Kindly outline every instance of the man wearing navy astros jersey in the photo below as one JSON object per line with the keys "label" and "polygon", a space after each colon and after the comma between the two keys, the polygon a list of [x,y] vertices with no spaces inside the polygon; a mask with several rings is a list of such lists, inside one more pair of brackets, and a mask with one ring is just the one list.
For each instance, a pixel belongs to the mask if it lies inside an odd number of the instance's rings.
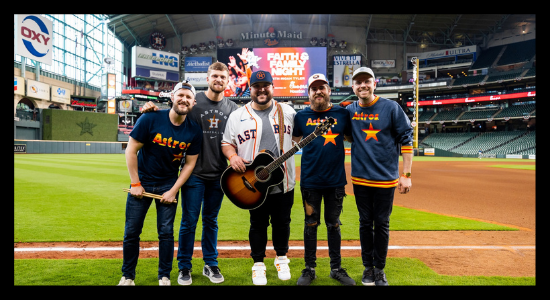
{"label": "man wearing navy astros jersey", "polygon": [[125,154],[127,166],[131,180],[130,191],[127,195],[123,247],[122,277],[118,285],[134,285],[135,272],[138,261],[140,237],[147,212],[154,198],[143,196],[144,192],[162,195],[162,199],[154,199],[157,215],[157,227],[159,242],[159,262],[158,273],[159,285],[170,285],[170,276],[174,254],[174,246],[173,225],[177,207],[177,201],[179,189],[188,179],[194,167],[201,148],[202,134],[200,126],[188,117],[195,103],[195,89],[191,84],[182,82],[176,85],[171,96],[173,104],[171,109],[144,114],[139,117],[130,135]]}
{"label": "man wearing navy astros jersey", "polygon": [[322,204],[324,198],[324,219],[327,229],[327,236],[331,269],[330,276],[344,285],[355,285],[355,281],[351,278],[341,266],[341,246],[340,215],[342,210],[345,193],[346,178],[344,160],[345,160],[344,135],[351,136],[351,127],[349,114],[347,110],[340,106],[333,106],[330,99],[331,90],[324,74],[317,73],[312,75],[308,81],[308,91],[310,106],[298,111],[294,120],[293,140],[297,143],[304,137],[308,136],[315,130],[317,126],[330,117],[334,118],[335,124],[321,137],[316,138],[309,144],[302,149],[300,184],[305,215],[304,238],[304,249],[305,267],[297,283],[299,285],[308,285],[316,278],[315,269],[316,265],[317,229],[321,222]]}
{"label": "man wearing navy astros jersey", "polygon": [[[389,242],[389,222],[393,204],[394,192],[396,187],[400,193],[408,193],[411,187],[411,180],[413,129],[407,116],[397,102],[374,95],[376,84],[374,73],[370,68],[362,67],[354,71],[352,88],[359,100],[346,107],[350,115],[352,127],[351,168],[351,175],[354,193],[360,217],[360,239],[363,264],[365,268],[362,279],[363,285],[388,285],[384,270]],[[403,159],[402,173],[399,173],[399,157],[401,151]]]}

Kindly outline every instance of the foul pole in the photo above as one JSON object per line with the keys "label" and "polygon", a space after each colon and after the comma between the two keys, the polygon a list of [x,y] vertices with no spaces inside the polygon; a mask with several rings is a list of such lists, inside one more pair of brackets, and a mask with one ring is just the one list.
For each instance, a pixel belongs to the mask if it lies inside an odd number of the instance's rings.
{"label": "foul pole", "polygon": [[417,119],[418,113],[418,94],[419,72],[419,61],[417,57],[412,57],[411,61],[413,65],[413,82],[414,80],[413,89],[413,105],[414,109],[413,114],[411,125],[414,131],[413,142],[413,153],[415,149],[418,156],[419,155],[418,148],[418,123]]}

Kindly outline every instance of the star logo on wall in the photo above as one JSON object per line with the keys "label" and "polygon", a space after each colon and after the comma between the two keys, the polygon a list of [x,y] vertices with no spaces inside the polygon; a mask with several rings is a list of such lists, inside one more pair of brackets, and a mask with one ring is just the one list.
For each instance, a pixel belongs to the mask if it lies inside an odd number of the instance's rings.
{"label": "star logo on wall", "polygon": [[93,132],[92,129],[97,125],[90,122],[89,123],[87,116],[84,122],[76,123],[81,129],[80,135],[83,135],[84,133],[88,133],[93,136]]}
{"label": "star logo on wall", "polygon": [[371,138],[375,139],[374,140],[378,141],[376,134],[381,130],[374,130],[371,122],[369,128],[370,129],[367,129],[361,130],[367,134],[365,141],[366,141]]}

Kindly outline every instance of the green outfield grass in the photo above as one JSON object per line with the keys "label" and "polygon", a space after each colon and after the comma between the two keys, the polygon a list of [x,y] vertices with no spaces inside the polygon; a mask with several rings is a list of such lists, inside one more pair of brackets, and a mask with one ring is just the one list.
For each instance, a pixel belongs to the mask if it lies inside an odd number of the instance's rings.
{"label": "green outfield grass", "polygon": [[[65,259],[61,260],[39,259],[26,259],[22,260],[14,260],[14,286],[39,285],[80,286],[84,285],[103,286],[113,286],[117,284],[121,276],[122,259]],[[482,285],[487,286],[532,286],[536,284],[535,277],[473,276],[456,276],[440,275],[436,273],[419,260],[412,258],[388,258],[385,270],[389,284],[393,286],[417,286],[421,285],[438,286]],[[192,286],[252,286],[251,269],[253,262],[250,258],[241,258],[237,259],[219,259],[219,265],[226,280],[220,284],[213,284],[202,274],[203,262],[199,259],[193,259]],[[304,259],[290,257],[291,280],[282,281],[277,278],[277,273],[273,263],[273,258],[265,258],[268,286],[295,286],[304,266]],[[143,286],[158,286],[157,272],[158,268],[158,259],[152,258],[145,258],[139,260],[136,270],[136,285]],[[318,258],[316,270],[317,279],[313,281],[312,286],[341,286],[336,280],[330,278],[329,258]],[[349,258],[343,257],[342,266],[356,282],[358,286],[362,286],[361,277],[364,269],[360,258]],[[177,262],[174,258],[171,280],[172,285],[178,286],[177,281]]]}
{"label": "green outfield grass", "polygon": [[[27,154],[14,156],[14,242],[93,241],[119,241],[123,240],[126,193],[121,190],[129,186],[129,177],[123,154]],[[59,260],[14,260],[14,285],[115,285],[120,278],[121,259]],[[437,275],[421,262],[414,259],[390,258],[387,271],[392,285],[534,285],[535,278],[485,277],[462,277]],[[446,216],[395,206],[390,221],[390,230],[513,230],[517,229],[484,222]],[[234,206],[229,200],[225,199],[219,216],[219,240],[247,240],[249,213]],[[251,259],[221,259],[220,264],[227,279],[226,285],[250,285]],[[358,240],[358,214],[353,195],[345,197],[342,218],[342,239]],[[295,203],[292,211],[291,240],[302,240],[304,216],[298,182],[295,191]],[[157,285],[156,274],[158,259],[141,259],[138,268],[139,285]],[[155,208],[153,204],[146,219],[141,241],[157,241]],[[289,283],[277,280],[274,270],[268,279],[271,285],[295,285],[303,265],[303,259],[294,258],[291,265],[293,278]],[[359,283],[362,269],[360,258],[343,258],[343,265]],[[339,285],[328,277],[328,270],[321,271],[329,262],[319,258],[319,285]],[[209,281],[201,275],[202,260],[196,258],[193,279],[197,285],[210,285]],[[179,232],[181,211],[178,207],[174,231]],[[326,226],[319,226],[319,240],[326,239]],[[200,240],[202,226],[199,220],[196,236]],[[172,282],[175,284],[177,270],[173,272]],[[298,163],[301,157],[295,156]],[[273,261],[266,260],[269,266]],[[475,157],[472,161],[481,161]]]}
{"label": "green outfield grass", "polygon": [[[119,241],[123,239],[126,193],[121,190],[128,187],[129,178],[123,154],[68,154],[37,155],[14,155],[14,242],[81,241]],[[451,217],[395,206],[392,214],[390,226],[391,230],[517,230],[512,228],[476,221]],[[219,240],[247,240],[249,211],[238,209],[228,199],[224,199],[219,217]],[[342,217],[342,235],[347,239],[358,239],[358,214],[353,196],[348,195],[345,199]],[[295,187],[295,202],[292,212],[291,240],[302,240],[303,220],[304,216],[299,183]],[[142,237],[144,241],[157,240],[155,208],[153,204],[147,216]],[[320,225],[319,238],[326,238],[326,227]],[[197,227],[197,238],[201,237],[201,223]],[[178,233],[180,224],[176,221],[174,230]],[[178,209],[176,220],[181,219],[181,209]]]}

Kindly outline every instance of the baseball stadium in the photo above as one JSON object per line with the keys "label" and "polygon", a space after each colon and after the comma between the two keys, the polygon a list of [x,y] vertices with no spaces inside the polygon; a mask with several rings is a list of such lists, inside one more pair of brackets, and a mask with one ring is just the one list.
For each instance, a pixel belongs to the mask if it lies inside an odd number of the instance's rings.
{"label": "baseball stadium", "polygon": [[[163,110],[170,109],[177,83],[188,81],[198,93],[209,91],[208,71],[210,65],[220,61],[229,67],[229,79],[222,97],[242,107],[251,101],[250,73],[261,69],[272,73],[274,100],[291,106],[296,112],[309,108],[308,78],[317,72],[325,75],[330,87],[330,104],[344,108],[359,100],[354,91],[352,73],[362,67],[372,70],[376,85],[374,95],[396,102],[409,119],[413,134],[412,185],[408,193],[394,194],[385,272],[389,286],[536,286],[536,14],[103,14],[14,14],[14,286],[116,286],[121,277],[126,206],[130,183],[126,149],[133,149],[130,136],[147,102]],[[249,232],[251,215],[224,197],[217,218],[217,258],[225,280],[218,284],[203,273],[202,215],[196,226],[191,272],[194,286],[253,286]],[[291,279],[277,279],[276,254],[269,226],[265,261],[267,286],[296,286],[304,265],[304,207],[300,185],[302,150],[288,158],[296,164],[296,181],[291,217],[288,257]],[[340,223],[342,266],[359,287],[364,285],[359,213],[352,183],[352,142],[344,142],[346,183]],[[156,207],[150,207],[139,240],[139,261],[134,285],[158,286],[159,244]],[[331,275],[327,223],[322,219],[318,229],[316,277],[310,286],[341,286]],[[174,224],[174,258],[169,282],[178,287],[178,235],[184,199],[179,199]],[[205,140],[224,133],[217,123],[229,117],[217,109],[199,112],[209,120],[210,128],[202,128]],[[378,114],[353,116],[365,120],[378,120]],[[326,173],[332,172],[333,165],[326,165]],[[401,169],[404,153],[398,160]]]}

